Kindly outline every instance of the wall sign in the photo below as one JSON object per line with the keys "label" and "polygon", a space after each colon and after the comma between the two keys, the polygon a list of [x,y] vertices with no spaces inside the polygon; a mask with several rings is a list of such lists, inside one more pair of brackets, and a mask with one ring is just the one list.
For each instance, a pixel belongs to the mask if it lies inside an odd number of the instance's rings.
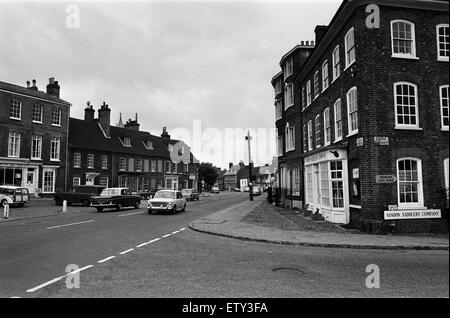
{"label": "wall sign", "polygon": [[359,147],[363,146],[364,142],[363,141],[363,137],[360,137],[356,139],[356,143],[357,147]]}
{"label": "wall sign", "polygon": [[394,175],[376,175],[376,183],[393,183],[397,181],[397,177]]}
{"label": "wall sign", "polygon": [[385,220],[408,219],[412,219],[435,218],[441,218],[441,210],[437,209],[424,209],[420,210],[406,210],[388,211],[384,211],[384,218]]}
{"label": "wall sign", "polygon": [[377,136],[375,137],[374,138],[374,143],[380,145],[389,145],[389,137],[381,137]]}

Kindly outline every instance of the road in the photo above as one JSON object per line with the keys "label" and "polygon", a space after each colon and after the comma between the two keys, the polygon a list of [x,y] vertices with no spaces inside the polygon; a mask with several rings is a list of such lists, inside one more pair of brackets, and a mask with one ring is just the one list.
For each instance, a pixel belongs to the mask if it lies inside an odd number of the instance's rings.
{"label": "road", "polygon": [[[144,208],[100,213],[84,212],[0,224],[0,297],[276,297],[449,297],[449,251],[394,251],[286,246],[238,240],[194,232],[187,227],[190,222],[249,199],[247,195],[238,193],[222,193],[203,198],[198,202],[189,202],[186,212],[173,215],[156,214],[148,215]],[[368,275],[365,271],[368,264],[376,264],[380,270],[380,288],[367,289],[365,282]],[[65,277],[68,264],[78,265],[80,281],[79,288],[66,288],[66,281],[75,282]]]}

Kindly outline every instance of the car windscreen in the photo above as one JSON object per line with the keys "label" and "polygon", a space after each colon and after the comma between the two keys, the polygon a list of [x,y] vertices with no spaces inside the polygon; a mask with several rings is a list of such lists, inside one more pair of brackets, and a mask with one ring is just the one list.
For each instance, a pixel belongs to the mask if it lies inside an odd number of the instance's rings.
{"label": "car windscreen", "polygon": [[116,195],[120,195],[120,189],[105,189],[101,192],[101,196],[107,196]]}
{"label": "car windscreen", "polygon": [[12,195],[14,194],[14,189],[8,188],[0,188],[0,192],[1,194]]}
{"label": "car windscreen", "polygon": [[169,191],[159,191],[155,194],[154,198],[167,198],[174,199],[175,197],[175,192]]}
{"label": "car windscreen", "polygon": [[191,190],[184,189],[180,191],[182,192],[180,193],[187,194],[194,192]]}

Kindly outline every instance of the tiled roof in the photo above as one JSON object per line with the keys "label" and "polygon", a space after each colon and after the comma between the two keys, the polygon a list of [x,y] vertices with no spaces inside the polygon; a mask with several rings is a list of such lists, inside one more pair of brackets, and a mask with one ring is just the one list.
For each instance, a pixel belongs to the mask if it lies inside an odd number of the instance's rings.
{"label": "tiled roof", "polygon": [[16,93],[30,96],[43,99],[62,104],[65,104],[69,106],[71,105],[70,103],[54,96],[41,91],[31,89],[17,85],[4,82],[0,81],[0,89]]}

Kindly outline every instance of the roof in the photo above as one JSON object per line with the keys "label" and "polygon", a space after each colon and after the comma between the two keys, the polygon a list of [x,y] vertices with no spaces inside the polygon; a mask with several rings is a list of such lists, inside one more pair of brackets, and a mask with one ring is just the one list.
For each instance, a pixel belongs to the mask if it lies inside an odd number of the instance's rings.
{"label": "roof", "polygon": [[241,168],[240,165],[233,165],[232,167],[228,169],[229,170],[225,172],[223,176],[225,176],[236,175],[237,173],[240,169]]}
{"label": "roof", "polygon": [[2,90],[27,96],[30,96],[35,98],[42,99],[52,102],[61,104],[69,106],[72,104],[68,102],[59,98],[41,91],[31,89],[21,86],[13,84],[0,81],[0,90]]}
{"label": "roof", "polygon": [[[140,131],[112,126],[110,126],[110,138],[106,138],[100,128],[98,121],[88,121],[74,118],[70,118],[69,125],[69,147],[96,150],[134,155],[151,156],[169,158],[169,152],[166,146],[168,140],[163,138],[152,135],[148,132],[144,131]],[[123,146],[120,138],[130,137],[132,147]],[[150,140],[154,149],[147,149],[143,143]]]}

